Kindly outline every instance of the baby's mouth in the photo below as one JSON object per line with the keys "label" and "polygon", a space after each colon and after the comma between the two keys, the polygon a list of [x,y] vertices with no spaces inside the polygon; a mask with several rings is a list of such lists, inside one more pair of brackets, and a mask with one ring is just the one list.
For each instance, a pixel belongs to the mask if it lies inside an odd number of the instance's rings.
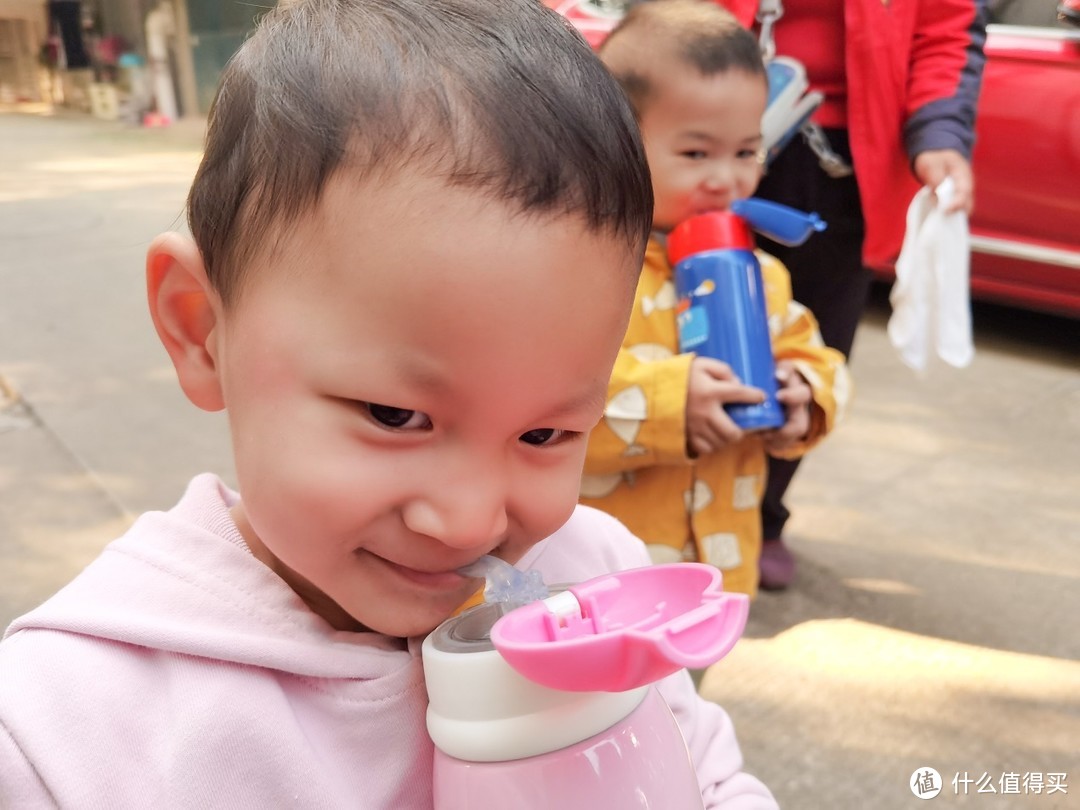
{"label": "baby's mouth", "polygon": [[443,590],[447,589],[460,588],[467,578],[453,569],[427,570],[413,567],[388,560],[384,560],[385,564],[396,574],[414,584],[422,587]]}

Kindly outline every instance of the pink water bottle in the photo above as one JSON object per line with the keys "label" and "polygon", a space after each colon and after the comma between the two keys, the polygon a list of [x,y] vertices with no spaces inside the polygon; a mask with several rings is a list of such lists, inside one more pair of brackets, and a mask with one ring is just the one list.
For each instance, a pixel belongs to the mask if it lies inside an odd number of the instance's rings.
{"label": "pink water bottle", "polygon": [[443,623],[423,643],[423,659],[429,699],[427,726],[436,748],[433,785],[435,810],[463,810],[481,807],[512,807],[518,810],[594,810],[607,807],[682,810],[702,806],[701,791],[683,736],[664,699],[652,684],[683,667],[705,667],[723,657],[742,634],[749,608],[745,595],[723,593],[721,575],[716,568],[691,562],[648,567],[599,577],[504,614],[498,604],[483,604]]}

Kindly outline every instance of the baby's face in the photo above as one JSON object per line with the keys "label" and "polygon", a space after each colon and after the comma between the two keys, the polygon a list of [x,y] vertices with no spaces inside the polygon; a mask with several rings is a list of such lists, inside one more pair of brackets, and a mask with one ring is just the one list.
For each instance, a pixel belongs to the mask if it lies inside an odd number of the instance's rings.
{"label": "baby's face", "polygon": [[406,174],[386,183],[360,186],[343,177],[332,181],[317,212],[295,225],[279,251],[269,252],[216,335],[216,359],[232,430],[242,503],[233,513],[252,551],[282,576],[312,608],[339,629],[365,628],[399,637],[431,631],[479,586],[454,570],[488,552],[512,562],[566,521],[575,506],[588,432],[601,418],[608,379],[625,328],[639,266],[623,239],[589,232],[577,217],[524,217],[471,191]]}
{"label": "baby's face", "polygon": [[765,77],[734,69],[708,78],[685,66],[674,66],[657,77],[658,89],[646,103],[640,122],[651,172],[655,196],[654,227],[666,232],[688,217],[714,210],[726,210],[734,200],[750,196],[756,188],[762,173],[762,153],[761,120],[766,106],[767,90]]}

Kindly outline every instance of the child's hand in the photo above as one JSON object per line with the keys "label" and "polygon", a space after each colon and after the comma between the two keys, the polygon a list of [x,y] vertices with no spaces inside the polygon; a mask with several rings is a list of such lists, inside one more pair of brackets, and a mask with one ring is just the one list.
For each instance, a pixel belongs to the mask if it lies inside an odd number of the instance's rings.
{"label": "child's hand", "polygon": [[778,429],[766,432],[763,436],[766,451],[770,453],[785,450],[806,438],[811,425],[810,410],[812,399],[812,390],[809,384],[788,359],[777,362],[776,377],[778,384],[777,399],[784,408],[787,422]]}
{"label": "child's hand", "polygon": [[699,356],[692,361],[689,378],[686,412],[687,447],[691,456],[706,455],[741,440],[744,434],[723,409],[725,403],[755,404],[764,401],[764,394],[761,390],[741,383],[728,365],[718,360]]}

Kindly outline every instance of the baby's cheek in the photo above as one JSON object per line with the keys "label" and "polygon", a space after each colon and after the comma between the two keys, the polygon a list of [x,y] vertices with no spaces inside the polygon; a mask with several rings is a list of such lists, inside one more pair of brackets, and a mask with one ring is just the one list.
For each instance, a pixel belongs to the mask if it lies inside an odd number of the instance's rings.
{"label": "baby's cheek", "polygon": [[581,474],[583,463],[577,463],[556,475],[536,476],[528,494],[528,502],[523,506],[527,513],[523,516],[527,526],[527,533],[535,542],[553,533],[569,519],[578,501]]}

